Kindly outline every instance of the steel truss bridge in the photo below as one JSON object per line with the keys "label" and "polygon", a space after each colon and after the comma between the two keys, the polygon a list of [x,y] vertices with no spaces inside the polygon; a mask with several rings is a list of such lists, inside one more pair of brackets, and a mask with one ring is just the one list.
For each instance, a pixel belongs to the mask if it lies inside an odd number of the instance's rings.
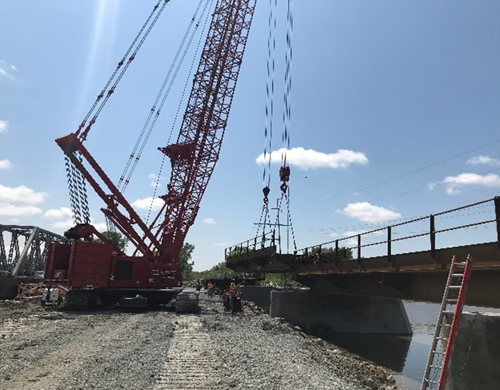
{"label": "steel truss bridge", "polygon": [[[434,302],[441,302],[449,266],[454,255],[464,262],[468,253],[473,254],[474,266],[466,304],[478,306],[500,307],[500,196],[490,199],[439,213],[376,229],[302,249],[292,254],[280,254],[280,239],[271,233],[244,242],[226,249],[225,253],[226,265],[237,272],[258,273],[296,273],[297,280],[315,291],[345,294],[387,297]],[[496,240],[489,242],[439,248],[436,242],[447,233],[467,233],[467,229],[483,226],[493,225],[496,230]],[[417,240],[417,246],[426,245],[425,250],[421,251],[399,253],[394,250],[394,246],[403,242],[410,245]],[[466,215],[475,219],[463,225],[455,225],[448,223],[456,217],[462,217]],[[376,247],[381,255],[363,257],[362,253]],[[438,228],[437,221],[441,223],[448,222],[444,228]],[[422,232],[412,226],[423,226],[427,227]],[[395,233],[398,229],[408,234]],[[476,217],[485,214],[490,218]],[[357,245],[347,246],[354,241]],[[381,237],[380,241],[372,241]]]}
{"label": "steel truss bridge", "polygon": [[[54,233],[34,226],[0,225],[0,271],[6,271],[10,275],[16,277],[22,276],[31,277],[38,271],[44,271],[48,248],[50,242],[67,242],[68,240],[64,237]],[[8,242],[8,251],[6,250],[7,246]]]}

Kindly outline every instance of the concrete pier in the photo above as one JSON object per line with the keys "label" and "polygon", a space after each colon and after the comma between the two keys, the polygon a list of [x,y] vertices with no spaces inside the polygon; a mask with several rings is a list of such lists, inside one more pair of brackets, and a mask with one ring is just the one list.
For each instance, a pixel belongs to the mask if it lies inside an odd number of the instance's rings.
{"label": "concrete pier", "polygon": [[252,302],[258,306],[262,308],[269,308],[271,301],[271,291],[281,290],[275,287],[251,286],[239,286],[237,288],[238,292],[242,294],[242,299]]}
{"label": "concrete pier", "polygon": [[447,388],[451,390],[470,390],[474,389],[489,390],[498,390],[500,387],[500,313],[463,313],[458,336],[453,353],[450,369],[450,373]]}
{"label": "concrete pier", "polygon": [[327,293],[316,293],[308,291],[271,291],[270,317],[283,317],[289,322],[313,333],[322,332],[373,334],[412,335],[412,330],[405,309],[401,300],[392,298],[386,298],[343,295]]}

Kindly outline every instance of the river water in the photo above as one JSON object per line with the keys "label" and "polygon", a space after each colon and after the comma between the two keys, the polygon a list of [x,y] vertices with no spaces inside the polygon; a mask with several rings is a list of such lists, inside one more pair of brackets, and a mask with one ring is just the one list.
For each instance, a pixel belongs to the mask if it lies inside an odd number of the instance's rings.
{"label": "river water", "polygon": [[[399,389],[406,390],[420,390],[421,384],[435,329],[435,324],[438,317],[440,305],[429,303],[403,301],[413,330],[413,337],[402,337],[379,335],[350,335],[328,336],[328,341],[370,360],[393,371]],[[465,307],[463,311],[478,312],[500,312],[498,309],[471,307]]]}

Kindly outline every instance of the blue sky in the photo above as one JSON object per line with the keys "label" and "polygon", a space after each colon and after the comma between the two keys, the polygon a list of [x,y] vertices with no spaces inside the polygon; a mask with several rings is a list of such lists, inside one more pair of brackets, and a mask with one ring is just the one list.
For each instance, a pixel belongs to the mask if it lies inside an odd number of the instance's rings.
{"label": "blue sky", "polygon": [[[291,149],[287,154],[292,170],[290,187],[293,223],[299,248],[410,218],[426,215],[492,197],[500,193],[500,23],[500,3],[496,1],[467,2],[445,1],[371,1],[294,0]],[[70,224],[69,201],[63,157],[54,140],[75,130],[150,11],[154,1],[95,0],[77,1],[57,0],[26,3],[15,0],[1,0],[0,15],[0,224],[38,225],[61,234]],[[224,247],[253,237],[262,205],[262,166],[256,162],[264,147],[265,95],[269,1],[259,0],[219,161],[187,240],[197,246],[193,257],[197,271],[222,261]],[[116,183],[198,2],[193,0],[172,0],[90,135],[86,147]],[[125,195],[143,216],[148,212],[140,208],[153,193],[152,177],[157,174],[162,155],[155,148],[166,145],[192,57],[183,66],[142,159]],[[286,16],[286,2],[280,0],[277,12],[276,86],[273,151],[281,148]],[[493,228],[480,227],[443,239],[437,245],[494,240]],[[103,227],[102,202],[90,192],[92,221]],[[274,164],[270,203],[279,195],[278,164]],[[478,218],[493,218],[490,208],[479,208]],[[169,170],[163,172],[159,190],[165,193]],[[427,249],[425,240],[400,250]],[[465,214],[453,220],[469,222]]]}

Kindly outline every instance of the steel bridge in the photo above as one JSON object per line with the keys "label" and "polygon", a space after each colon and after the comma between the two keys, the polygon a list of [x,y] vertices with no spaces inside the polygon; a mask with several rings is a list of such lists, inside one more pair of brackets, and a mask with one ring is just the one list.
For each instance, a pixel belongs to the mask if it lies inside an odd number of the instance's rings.
{"label": "steel bridge", "polygon": [[[441,302],[443,292],[450,262],[454,255],[464,260],[469,252],[474,258],[474,268],[468,295],[467,304],[477,306],[500,307],[500,196],[490,199],[439,213],[426,216],[308,247],[291,254],[280,253],[280,238],[271,233],[244,242],[226,249],[225,253],[226,265],[234,271],[252,273],[289,273],[296,274],[297,280],[315,291],[346,294],[391,297],[432,302]],[[496,240],[488,242],[445,247],[439,248],[435,242],[445,233],[456,232],[488,225],[495,227]],[[395,245],[403,242],[407,244],[417,240],[418,245],[427,245],[424,251],[404,252],[397,253],[394,249]],[[437,228],[437,220],[442,223],[466,215],[475,219],[468,223],[455,226],[448,223],[442,228]],[[361,254],[375,248],[383,254],[364,257]],[[423,231],[415,232],[413,226],[424,224],[428,227]],[[490,218],[485,219],[476,215],[491,214]],[[373,238],[382,237],[383,239],[373,242]],[[483,211],[487,206],[492,209]],[[427,243],[421,244],[423,238]],[[355,245],[347,246],[354,241]]]}
{"label": "steel bridge", "polygon": [[[0,270],[14,277],[32,277],[38,271],[44,271],[49,242],[67,242],[68,240],[64,237],[54,233],[34,226],[0,225]],[[6,242],[8,242],[9,250],[6,252]]]}

